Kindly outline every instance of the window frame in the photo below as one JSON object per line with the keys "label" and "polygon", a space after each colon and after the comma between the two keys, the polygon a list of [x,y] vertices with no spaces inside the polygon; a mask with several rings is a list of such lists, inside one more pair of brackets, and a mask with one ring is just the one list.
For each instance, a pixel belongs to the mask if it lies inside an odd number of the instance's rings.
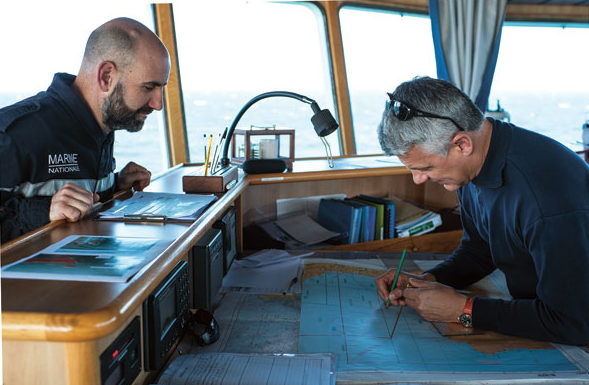
{"label": "window frame", "polygon": [[[356,155],[356,150],[354,140],[349,93],[343,51],[342,38],[339,20],[339,10],[343,5],[359,8],[373,9],[421,14],[428,14],[428,0],[360,0],[356,1],[311,1],[307,2],[317,6],[324,18],[327,53],[329,62],[336,117],[340,126],[338,132],[340,136],[341,156]],[[556,23],[568,22],[573,23],[588,23],[589,5],[569,5],[509,3],[506,10],[505,21],[522,21]],[[184,118],[183,109],[182,93],[179,70],[176,77],[172,77],[165,94],[166,107],[165,120],[166,137],[170,143],[179,142],[187,143]],[[173,17],[170,4],[153,4],[155,22],[158,33],[168,47],[174,47],[173,51],[174,59],[177,64],[177,58]],[[181,144],[178,148],[169,151],[170,166],[174,166],[188,159],[188,153],[185,147]],[[167,111],[178,111],[173,113]]]}

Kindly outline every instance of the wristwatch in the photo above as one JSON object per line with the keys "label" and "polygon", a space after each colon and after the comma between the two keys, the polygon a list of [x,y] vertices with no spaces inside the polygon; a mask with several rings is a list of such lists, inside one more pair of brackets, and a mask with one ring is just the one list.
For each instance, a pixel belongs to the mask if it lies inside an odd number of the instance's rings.
{"label": "wristwatch", "polygon": [[472,308],[474,300],[473,296],[466,299],[465,306],[464,305],[463,313],[458,317],[458,321],[462,324],[462,326],[470,328],[472,327]]}

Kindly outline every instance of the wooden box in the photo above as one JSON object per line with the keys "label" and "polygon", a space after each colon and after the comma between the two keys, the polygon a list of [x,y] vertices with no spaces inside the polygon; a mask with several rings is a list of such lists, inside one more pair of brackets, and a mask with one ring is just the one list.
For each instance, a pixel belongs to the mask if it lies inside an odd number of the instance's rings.
{"label": "wooden box", "polygon": [[[231,162],[240,164],[250,159],[283,159],[287,165],[288,170],[292,170],[292,165],[295,155],[294,130],[278,129],[271,128],[257,129],[252,128],[248,129],[237,129],[234,131],[231,145]],[[258,148],[254,138],[260,138],[264,136],[274,138],[277,148],[276,156],[264,156],[258,152]],[[286,137],[289,142],[288,144],[289,152],[287,156],[280,153],[280,142]]]}
{"label": "wooden box", "polygon": [[187,193],[224,193],[237,181],[238,175],[238,171],[236,166],[230,166],[221,170],[214,174],[205,176],[203,167],[194,173],[185,175],[182,178],[183,191]]}

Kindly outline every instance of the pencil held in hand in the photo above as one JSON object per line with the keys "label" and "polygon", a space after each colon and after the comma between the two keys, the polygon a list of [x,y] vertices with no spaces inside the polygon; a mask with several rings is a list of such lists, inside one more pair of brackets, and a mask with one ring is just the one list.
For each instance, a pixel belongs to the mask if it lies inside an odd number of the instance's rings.
{"label": "pencil held in hand", "polygon": [[[393,281],[390,291],[394,290],[395,287],[399,277],[404,261],[406,254],[406,249],[404,249]],[[387,300],[387,306],[389,306],[391,304],[390,297]]]}

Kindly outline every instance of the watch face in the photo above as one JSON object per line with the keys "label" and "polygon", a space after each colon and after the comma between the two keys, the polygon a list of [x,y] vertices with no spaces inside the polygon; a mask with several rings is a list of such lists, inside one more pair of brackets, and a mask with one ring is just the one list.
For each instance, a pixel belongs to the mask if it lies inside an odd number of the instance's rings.
{"label": "watch face", "polygon": [[459,320],[461,324],[465,327],[472,327],[472,318],[470,314],[469,314],[464,313],[459,316]]}

